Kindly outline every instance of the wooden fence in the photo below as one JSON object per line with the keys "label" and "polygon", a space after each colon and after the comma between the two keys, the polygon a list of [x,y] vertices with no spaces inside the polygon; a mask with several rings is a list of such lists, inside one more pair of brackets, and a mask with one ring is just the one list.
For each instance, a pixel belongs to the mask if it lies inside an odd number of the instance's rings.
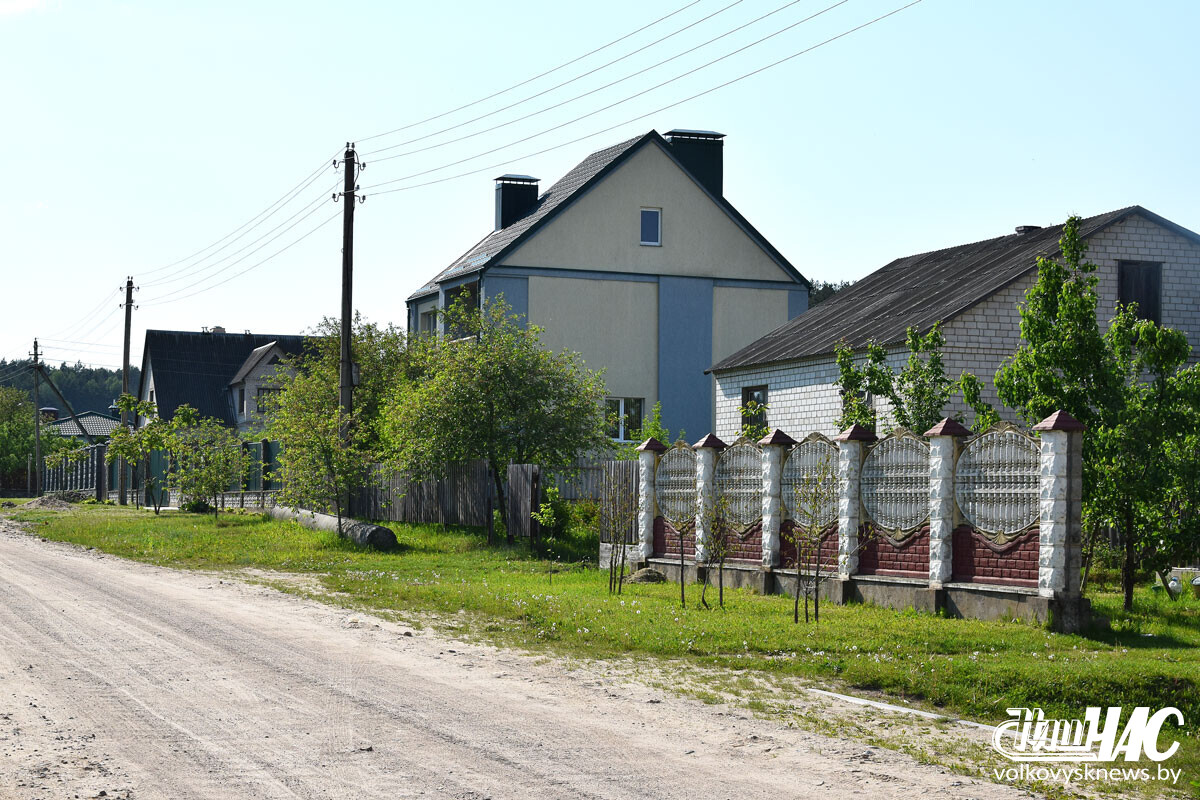
{"label": "wooden fence", "polygon": [[359,515],[370,519],[417,523],[435,523],[483,527],[489,521],[495,489],[485,460],[450,463],[443,477],[414,480],[402,475],[391,475],[380,465],[375,465],[364,489],[360,494],[360,504],[356,511]]}

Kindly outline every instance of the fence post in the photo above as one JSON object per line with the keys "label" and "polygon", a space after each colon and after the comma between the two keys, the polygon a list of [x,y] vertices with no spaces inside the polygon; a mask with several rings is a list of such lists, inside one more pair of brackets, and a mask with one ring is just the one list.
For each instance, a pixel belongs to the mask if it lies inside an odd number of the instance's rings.
{"label": "fence post", "polygon": [[953,532],[955,525],[955,512],[954,491],[955,465],[961,438],[970,435],[970,431],[953,419],[944,418],[924,434],[929,440],[929,496],[930,500],[929,521],[929,580],[931,589],[940,589],[951,580],[953,569]]}
{"label": "fence post", "polygon": [[655,489],[655,478],[657,463],[661,453],[667,451],[667,446],[651,436],[638,447],[638,473],[639,485],[638,508],[638,549],[640,561],[647,562],[653,555],[653,544],[656,496]]}
{"label": "fence post", "polygon": [[720,450],[728,446],[711,432],[692,446],[697,452],[697,506],[695,530],[695,563],[700,564],[708,561],[708,523],[707,518],[711,513],[714,501],[713,490],[716,460]]}
{"label": "fence post", "polygon": [[762,449],[763,478],[762,501],[762,566],[770,568],[779,565],[780,543],[780,535],[782,522],[782,476],[784,453],[787,448],[796,444],[795,440],[777,428],[758,442]]}
{"label": "fence post", "polygon": [[858,535],[861,524],[861,476],[864,448],[865,444],[876,441],[875,435],[865,427],[855,424],[834,439],[838,442],[839,458],[838,535],[839,539],[838,566],[839,579],[845,580],[857,573],[859,545]]}
{"label": "fence post", "polygon": [[1064,411],[1057,411],[1032,428],[1041,435],[1039,548],[1039,595],[1049,598],[1078,599],[1081,591],[1081,566],[1082,434],[1086,427]]}

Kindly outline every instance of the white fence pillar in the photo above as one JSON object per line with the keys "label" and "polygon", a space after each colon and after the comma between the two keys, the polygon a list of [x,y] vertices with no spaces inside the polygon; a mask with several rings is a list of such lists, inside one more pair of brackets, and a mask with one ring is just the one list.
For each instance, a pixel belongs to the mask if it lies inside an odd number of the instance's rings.
{"label": "white fence pillar", "polygon": [[1039,542],[1039,595],[1046,597],[1078,597],[1080,593],[1081,567],[1082,434],[1085,427],[1065,411],[1057,411],[1032,429],[1041,434]]}
{"label": "white fence pillar", "polygon": [[708,560],[708,517],[711,513],[714,501],[713,485],[716,460],[720,450],[727,445],[714,435],[710,433],[693,446],[697,453],[696,491],[697,497],[697,506],[695,530],[696,548],[695,560],[698,565]]}
{"label": "white fence pillar", "polygon": [[777,428],[758,442],[762,449],[763,477],[762,502],[762,545],[761,562],[764,567],[773,567],[779,565],[780,543],[780,535],[782,523],[782,475],[785,451],[796,442],[790,437]]}
{"label": "white fence pillar", "polygon": [[659,454],[667,450],[667,446],[652,437],[638,446],[639,470],[638,531],[640,560],[645,561],[652,557],[654,545],[653,540],[656,511],[655,477]]}
{"label": "white fence pillar", "polygon": [[953,545],[952,536],[955,525],[955,510],[954,489],[955,465],[961,438],[970,435],[970,431],[953,419],[945,418],[924,434],[929,440],[929,580],[931,588],[938,589],[951,580],[953,568]]}
{"label": "white fence pillar", "polygon": [[855,424],[835,438],[839,449],[838,535],[839,539],[838,571],[839,577],[845,579],[857,573],[859,545],[858,534],[861,523],[861,479],[864,445],[876,440],[875,435],[863,426]]}

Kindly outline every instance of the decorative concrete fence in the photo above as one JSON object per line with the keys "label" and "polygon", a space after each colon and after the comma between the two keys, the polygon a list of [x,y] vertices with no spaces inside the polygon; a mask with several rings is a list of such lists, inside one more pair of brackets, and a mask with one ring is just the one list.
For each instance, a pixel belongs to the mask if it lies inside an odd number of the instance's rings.
{"label": "decorative concrete fence", "polygon": [[[727,445],[711,433],[690,447],[681,443],[669,448],[651,438],[639,447],[638,555],[643,562],[697,579],[710,564],[715,535],[725,536],[727,577],[763,592],[790,591],[798,577],[797,566],[827,574],[821,592],[836,602],[868,602],[983,618],[1034,618],[1064,630],[1077,630],[1090,620],[1089,603],[1080,597],[1081,424],[1064,412],[1057,412],[1027,432],[1004,422],[976,436],[949,418],[920,435],[900,428],[881,439],[857,425],[831,440],[814,433],[798,442],[778,429],[757,443],[743,440]],[[808,538],[802,565],[794,544],[798,525]],[[718,519],[723,532],[711,530]]]}

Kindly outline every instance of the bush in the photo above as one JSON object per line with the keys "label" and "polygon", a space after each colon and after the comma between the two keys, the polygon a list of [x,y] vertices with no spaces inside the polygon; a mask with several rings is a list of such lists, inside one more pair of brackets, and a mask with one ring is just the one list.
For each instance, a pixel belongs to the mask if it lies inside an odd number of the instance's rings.
{"label": "bush", "polygon": [[193,499],[182,503],[179,510],[190,513],[205,514],[212,513],[213,509],[212,505],[203,499]]}

